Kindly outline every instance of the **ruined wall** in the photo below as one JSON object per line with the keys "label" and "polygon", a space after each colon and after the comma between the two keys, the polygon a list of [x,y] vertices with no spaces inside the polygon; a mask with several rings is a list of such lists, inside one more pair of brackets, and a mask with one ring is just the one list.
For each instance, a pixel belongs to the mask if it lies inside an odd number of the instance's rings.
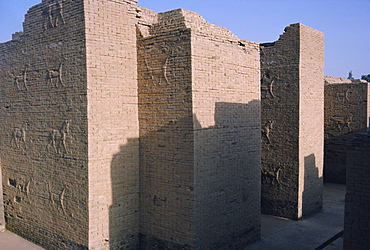
{"label": "ruined wall", "polygon": [[343,249],[347,250],[354,249],[368,249],[370,242],[369,234],[370,230],[370,216],[369,212],[370,206],[370,198],[369,194],[370,186],[369,180],[370,176],[370,133],[357,133],[348,145],[347,160],[346,192],[345,205],[345,212],[343,242]]}
{"label": "ruined wall", "polygon": [[[322,204],[321,184],[322,168],[323,130],[319,128],[323,121],[323,87],[321,87],[323,80],[323,34],[302,24],[294,24],[287,27],[284,33],[275,43],[261,44],[261,63],[262,129],[262,182],[261,207],[262,213],[297,219],[320,208]],[[311,194],[304,193],[311,189]]]}
{"label": "ruined wall", "polygon": [[370,98],[369,84],[365,81],[352,82],[350,79],[346,83],[342,83],[341,79],[331,77],[329,78],[325,77],[325,146],[324,177],[325,181],[337,183],[345,184],[346,180],[347,144],[356,132],[362,132],[366,131],[368,124],[368,117],[370,117],[370,111],[368,107]]}
{"label": "ruined wall", "polygon": [[159,14],[159,22],[146,31],[145,27],[140,27],[141,35],[139,43],[139,104],[140,134],[140,229],[143,249],[171,248],[216,249],[243,247],[259,238],[259,193],[260,160],[259,127],[260,118],[259,89],[259,49],[256,43],[240,41],[227,30],[211,25],[195,13],[181,9]]}
{"label": "ruined wall", "polygon": [[82,0],[70,2],[45,1],[31,8],[26,15],[23,32],[17,33],[12,41],[0,44],[0,117],[0,150],[3,175],[6,228],[44,247],[61,249],[82,248],[87,247],[88,223],[88,205],[87,118],[85,41],[84,33]]}

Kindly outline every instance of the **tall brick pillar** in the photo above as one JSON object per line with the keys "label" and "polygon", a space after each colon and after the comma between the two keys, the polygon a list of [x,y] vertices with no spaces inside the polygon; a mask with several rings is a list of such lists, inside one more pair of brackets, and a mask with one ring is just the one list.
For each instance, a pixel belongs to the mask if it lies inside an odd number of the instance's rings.
{"label": "tall brick pillar", "polygon": [[151,26],[149,30],[144,26],[139,26],[139,110],[140,132],[140,228],[142,249],[241,249],[248,244],[259,239],[260,235],[260,140],[259,47],[257,43],[242,41],[227,30],[208,23],[196,13],[180,9],[160,14],[158,23]]}
{"label": "tall brick pillar", "polygon": [[274,43],[261,44],[261,84],[262,106],[262,189],[261,199],[262,213],[296,219],[321,209],[322,205],[323,138],[324,98],[323,70],[324,64],[324,37],[323,33],[301,24],[293,24],[285,28],[285,33]]}
{"label": "tall brick pillar", "polygon": [[138,6],[133,4],[138,1],[119,0],[84,0],[84,6],[86,41],[87,89],[88,106],[87,111],[88,122],[89,196],[89,248],[107,248],[116,249],[120,248],[137,249],[139,241],[139,145],[138,139],[139,133],[138,112],[136,24],[140,18]]}

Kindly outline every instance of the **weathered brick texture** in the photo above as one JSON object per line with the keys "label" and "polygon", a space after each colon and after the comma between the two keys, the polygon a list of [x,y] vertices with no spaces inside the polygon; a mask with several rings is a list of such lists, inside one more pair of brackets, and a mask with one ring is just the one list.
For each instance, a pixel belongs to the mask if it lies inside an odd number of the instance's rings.
{"label": "weathered brick texture", "polygon": [[324,46],[323,33],[301,24],[294,24],[287,27],[284,33],[275,43],[261,44],[261,76],[262,114],[262,190],[261,199],[262,213],[297,219],[320,209],[322,205],[322,177],[323,155],[323,119],[324,91],[323,80]]}
{"label": "weathered brick texture", "polygon": [[370,194],[369,196],[370,188],[370,133],[357,133],[348,145],[347,160],[346,190],[345,209],[344,231],[343,238],[344,239],[343,246],[345,250],[350,250],[355,249],[362,250],[369,249],[370,243],[370,223],[369,225],[370,217]]}
{"label": "weathered brick texture", "polygon": [[361,80],[353,81],[346,79],[325,76],[325,146],[324,169],[324,180],[330,182],[345,184],[346,180],[346,168],[347,156],[346,151],[347,144],[356,132],[362,132],[366,131],[368,124],[368,118],[370,115],[369,102],[370,98],[369,83]]}

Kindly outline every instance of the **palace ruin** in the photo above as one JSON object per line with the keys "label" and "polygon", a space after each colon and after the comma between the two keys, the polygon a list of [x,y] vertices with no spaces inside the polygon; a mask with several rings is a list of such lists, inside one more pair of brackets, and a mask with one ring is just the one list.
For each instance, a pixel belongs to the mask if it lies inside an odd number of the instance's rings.
{"label": "palace ruin", "polygon": [[[291,24],[275,43],[263,44],[239,39],[227,29],[210,24],[196,13],[182,9],[159,13],[140,7],[135,0],[43,0],[40,4],[30,8],[23,24],[24,30],[14,34],[11,41],[0,44],[0,158],[6,228],[46,248],[67,249],[240,249],[260,239],[260,212],[297,219],[321,209],[324,154],[324,34],[302,24]],[[346,121],[336,125],[348,130]]]}

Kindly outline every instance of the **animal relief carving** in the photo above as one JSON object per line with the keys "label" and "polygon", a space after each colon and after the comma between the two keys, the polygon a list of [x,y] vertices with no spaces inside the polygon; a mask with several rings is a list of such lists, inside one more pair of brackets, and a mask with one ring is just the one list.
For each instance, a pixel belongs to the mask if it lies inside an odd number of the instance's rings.
{"label": "animal relief carving", "polygon": [[154,84],[170,84],[170,81],[168,77],[170,73],[170,66],[171,60],[181,54],[181,51],[185,49],[180,44],[188,38],[181,33],[179,36],[174,39],[163,42],[159,44],[152,44],[145,46],[145,49],[149,55],[152,54],[158,55],[157,56],[156,60],[147,60],[144,55],[144,62]]}
{"label": "animal relief carving", "polygon": [[66,143],[67,137],[70,132],[70,122],[69,120],[65,120],[60,128],[61,129],[52,130],[50,133],[49,142],[48,146],[50,146],[54,149],[55,153],[61,153],[63,148],[63,150],[67,155],[68,153],[67,147]]}
{"label": "animal relief carving", "polygon": [[26,140],[26,135],[28,128],[28,124],[27,122],[23,124],[21,128],[15,128],[12,134],[12,139],[11,144],[17,146],[15,147],[21,149],[19,148],[27,149]]}
{"label": "animal relief carving", "polygon": [[350,89],[347,89],[345,92],[337,93],[337,98],[342,100],[342,102],[347,102],[345,101],[349,102],[350,101],[349,98]]}
{"label": "animal relief carving", "polygon": [[353,122],[353,117],[352,115],[349,115],[345,116],[334,116],[329,120],[333,121],[334,125],[338,130],[342,132],[343,132],[346,128],[349,132],[353,130],[352,129],[351,125]]}
{"label": "animal relief carving", "polygon": [[267,139],[267,143],[270,144],[271,144],[271,142],[270,133],[273,128],[274,121],[270,121],[270,120],[266,122],[266,123],[262,129],[262,135]]}
{"label": "animal relief carving", "polygon": [[273,98],[275,98],[275,95],[273,91],[274,84],[277,78],[275,77],[270,78],[270,75],[271,74],[267,73],[262,77],[261,82],[261,93],[263,93],[263,98],[267,98],[269,96]]}
{"label": "animal relief carving", "polygon": [[12,73],[9,73],[12,75],[15,88],[20,91],[23,90],[27,90],[28,92],[27,79],[27,73],[28,65],[26,65],[24,69],[20,75]]}
{"label": "animal relief carving", "polygon": [[62,0],[55,3],[49,4],[44,10],[42,16],[43,14],[43,26],[44,30],[51,29],[49,28],[57,27],[61,24],[65,24],[65,21],[63,11],[63,0]]}
{"label": "animal relief carving", "polygon": [[63,188],[60,193],[53,192],[50,184],[48,181],[47,185],[49,196],[49,200],[51,204],[54,208],[60,207],[60,208],[64,215],[66,215],[65,201],[65,197],[66,187]]}
{"label": "animal relief carving", "polygon": [[264,169],[261,170],[262,174],[263,182],[266,183],[273,185],[278,184],[278,185],[281,184],[280,180],[282,169],[282,168],[280,165],[279,167],[272,170],[268,170]]}
{"label": "animal relief carving", "polygon": [[59,87],[59,83],[62,87],[64,87],[63,78],[62,79],[63,74],[63,70],[64,58],[60,63],[58,68],[56,69],[49,69],[49,67],[48,66],[47,73],[47,84],[54,87],[58,88]]}

